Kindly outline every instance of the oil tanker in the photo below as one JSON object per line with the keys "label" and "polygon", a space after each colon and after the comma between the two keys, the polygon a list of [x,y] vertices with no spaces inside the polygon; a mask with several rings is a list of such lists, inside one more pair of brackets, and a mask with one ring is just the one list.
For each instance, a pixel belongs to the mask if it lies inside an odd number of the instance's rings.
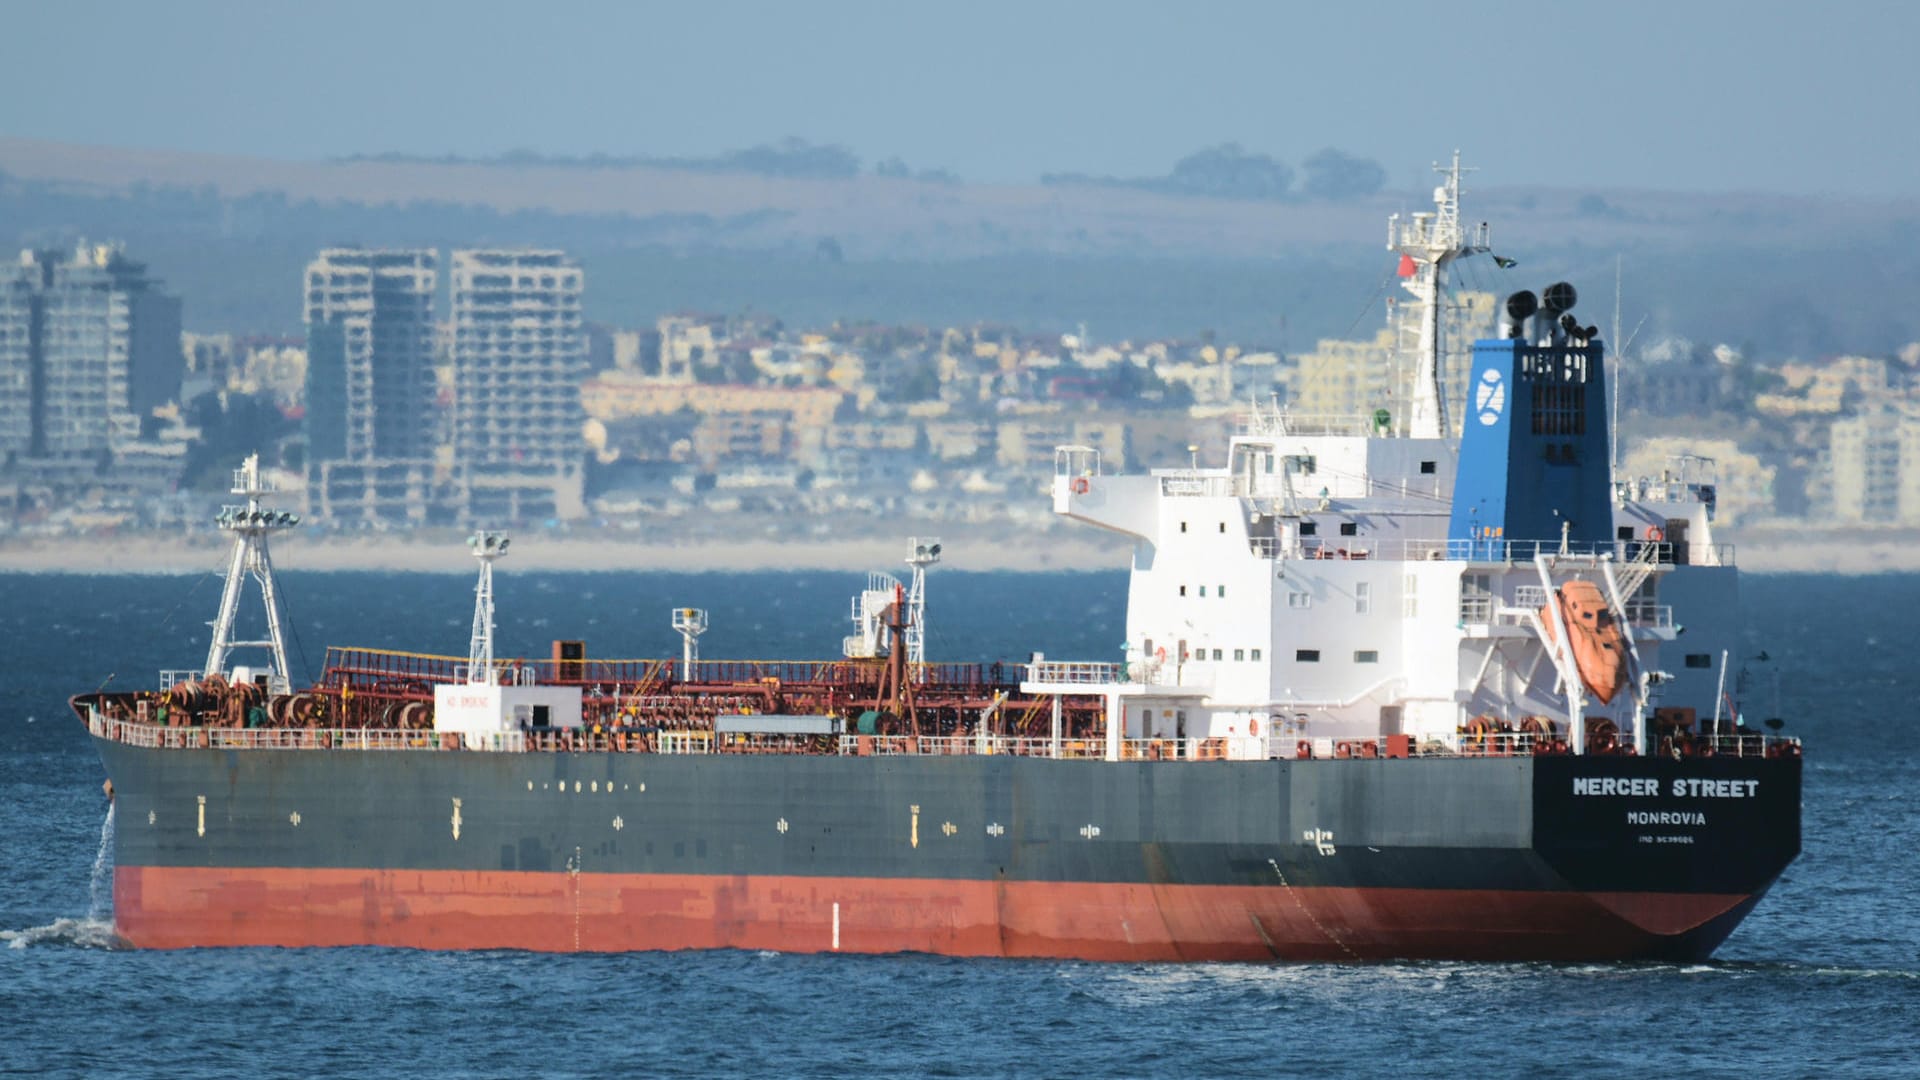
{"label": "oil tanker", "polygon": [[[1427,211],[1391,221],[1412,356],[1399,406],[1356,417],[1304,416],[1254,404],[1218,463],[1111,476],[1091,447],[1059,447],[1050,492],[1055,514],[1132,540],[1125,653],[1121,660],[948,665],[925,658],[925,571],[942,553],[934,540],[909,542],[910,581],[874,573],[852,603],[854,629],[831,660],[772,663],[699,659],[704,611],[675,608],[681,656],[613,661],[565,639],[542,661],[495,658],[492,573],[512,541],[481,531],[473,635],[464,658],[334,647],[312,686],[290,685],[268,540],[298,519],[271,507],[256,461],[248,460],[218,521],[234,545],[207,661],[142,691],[81,693],[71,701],[100,754],[116,804],[114,927],[134,947],[371,945],[576,951],[719,948],[1131,960],[1612,959],[1709,957],[1800,851],[1800,743],[1751,727],[1726,686],[1738,631],[1735,553],[1713,537],[1715,486],[1697,458],[1658,478],[1614,475],[1603,344],[1566,283],[1511,294],[1497,336],[1474,343],[1457,438],[1441,388],[1441,287],[1451,262],[1490,251],[1488,228],[1461,225],[1457,155]],[[265,638],[235,641],[236,615],[251,582],[265,607]]]}

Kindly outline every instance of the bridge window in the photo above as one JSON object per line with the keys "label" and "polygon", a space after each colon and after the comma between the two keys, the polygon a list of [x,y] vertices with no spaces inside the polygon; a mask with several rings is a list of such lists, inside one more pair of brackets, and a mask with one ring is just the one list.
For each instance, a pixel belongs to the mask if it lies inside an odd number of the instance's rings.
{"label": "bridge window", "polygon": [[1360,650],[1353,654],[1355,664],[1373,664],[1378,662],[1378,652],[1375,650]]}

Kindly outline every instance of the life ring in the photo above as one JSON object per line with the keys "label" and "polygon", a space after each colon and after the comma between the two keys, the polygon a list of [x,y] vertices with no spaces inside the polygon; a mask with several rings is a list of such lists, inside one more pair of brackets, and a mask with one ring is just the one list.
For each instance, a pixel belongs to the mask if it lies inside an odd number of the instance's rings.
{"label": "life ring", "polygon": [[1253,736],[1257,737],[1260,733],[1260,726],[1257,718],[1253,718],[1249,720],[1249,736]]}
{"label": "life ring", "polygon": [[1085,477],[1081,477],[1074,480],[1072,489],[1075,494],[1087,494],[1090,489],[1090,481]]}
{"label": "life ring", "polygon": [[1296,757],[1299,759],[1310,759],[1312,756],[1312,745],[1309,739],[1300,739],[1296,745]]}
{"label": "life ring", "polygon": [[1648,528],[1646,533],[1646,537],[1648,541],[1656,543],[1663,542],[1665,538],[1664,530],[1657,526]]}
{"label": "life ring", "polygon": [[1164,663],[1167,657],[1167,652],[1163,645],[1155,651],[1155,656],[1156,662]]}

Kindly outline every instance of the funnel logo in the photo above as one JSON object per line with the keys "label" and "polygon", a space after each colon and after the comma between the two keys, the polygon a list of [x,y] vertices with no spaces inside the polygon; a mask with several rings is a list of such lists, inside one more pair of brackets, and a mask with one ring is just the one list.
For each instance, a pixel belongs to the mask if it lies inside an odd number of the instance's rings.
{"label": "funnel logo", "polygon": [[1503,379],[1498,371],[1489,369],[1484,372],[1475,390],[1475,405],[1480,423],[1484,426],[1491,426],[1499,420],[1503,410],[1506,394]]}

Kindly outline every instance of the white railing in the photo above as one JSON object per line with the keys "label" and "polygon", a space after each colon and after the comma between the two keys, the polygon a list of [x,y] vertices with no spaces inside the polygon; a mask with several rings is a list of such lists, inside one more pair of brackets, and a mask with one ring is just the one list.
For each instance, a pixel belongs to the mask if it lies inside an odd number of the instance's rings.
{"label": "white railing", "polygon": [[[1393,561],[1447,561],[1509,565],[1531,565],[1535,555],[1561,556],[1561,544],[1555,540],[1376,540],[1367,536],[1303,536],[1286,545],[1268,536],[1249,536],[1247,549],[1262,559],[1389,559]],[[1696,565],[1700,567],[1731,567],[1735,564],[1733,544],[1655,544],[1661,565]],[[1594,544],[1568,544],[1566,557],[1595,560],[1600,555],[1612,555],[1618,566],[1628,563],[1650,548],[1645,540],[1611,540]],[[1675,555],[1686,555],[1684,562]]]}
{"label": "white railing", "polygon": [[[1447,561],[1514,566],[1530,565],[1538,553],[1557,558],[1562,553],[1559,541],[1394,540],[1345,536],[1339,537],[1303,537],[1286,546],[1272,537],[1249,537],[1249,548],[1255,556],[1268,559],[1422,561]],[[1640,557],[1650,546],[1655,549],[1659,566],[1677,565],[1676,555],[1684,555],[1692,565],[1733,566],[1736,557],[1734,544],[1652,544],[1641,540],[1567,544],[1566,554],[1569,559],[1595,561],[1602,555],[1611,555],[1618,565]]]}
{"label": "white railing", "polygon": [[1100,662],[1072,662],[1042,661],[1024,665],[1026,670],[1024,681],[1038,683],[1081,685],[1113,684],[1129,681],[1123,664]]}
{"label": "white railing", "polygon": [[[458,733],[377,729],[245,729],[159,726],[106,718],[96,710],[90,713],[88,727],[93,735],[131,746],[155,749],[502,752],[640,752],[644,743],[563,731],[536,733],[505,732],[463,736]],[[1392,737],[1330,739],[1266,732],[1256,737],[1129,738],[1120,741],[1122,761],[1213,761],[1245,758],[1302,759],[1384,758],[1396,755]],[[1103,737],[1063,737],[1057,744],[1049,737],[978,736],[843,735],[828,750],[844,756],[1020,756],[1091,760],[1106,758],[1107,744]],[[658,732],[656,751],[665,754],[757,753],[813,753],[812,741],[785,736],[733,736],[719,745],[710,731]],[[1521,732],[1496,732],[1480,736],[1460,735],[1453,745],[1441,740],[1408,741],[1405,753],[1410,757],[1525,756],[1546,750],[1543,736]],[[1681,756],[1767,757],[1800,750],[1798,738],[1749,732],[1690,736],[1681,747]]]}
{"label": "white railing", "polygon": [[1238,434],[1296,436],[1339,436],[1364,437],[1374,435],[1380,428],[1371,414],[1294,414],[1281,410],[1256,408],[1253,412],[1238,415],[1236,426]]}
{"label": "white railing", "polygon": [[[187,727],[162,726],[107,719],[95,713],[88,726],[94,735],[136,747],[171,749],[270,750],[340,749],[345,750],[431,750],[468,748],[458,734],[384,729],[314,729]],[[489,744],[475,749],[521,752],[527,747],[518,732],[488,735]]]}
{"label": "white railing", "polygon": [[196,682],[201,679],[203,672],[199,669],[162,669],[159,673],[159,689],[166,691],[170,690],[176,685],[183,682]]}
{"label": "white railing", "polygon": [[[940,756],[1003,755],[1085,760],[1104,759],[1108,750],[1104,738],[1061,738],[1056,756],[1052,739],[1046,737],[861,735],[842,738],[838,750],[842,756]],[[1229,759],[1229,738],[1127,739],[1121,741],[1121,760],[1171,760],[1208,761]]]}
{"label": "white railing", "polygon": [[658,737],[658,751],[663,754],[708,754],[714,751],[714,736],[711,732],[695,731],[684,731],[680,732],[661,732]]}
{"label": "white railing", "polygon": [[1170,497],[1222,497],[1236,495],[1234,477],[1223,475],[1207,475],[1196,472],[1157,473],[1162,495]]}

